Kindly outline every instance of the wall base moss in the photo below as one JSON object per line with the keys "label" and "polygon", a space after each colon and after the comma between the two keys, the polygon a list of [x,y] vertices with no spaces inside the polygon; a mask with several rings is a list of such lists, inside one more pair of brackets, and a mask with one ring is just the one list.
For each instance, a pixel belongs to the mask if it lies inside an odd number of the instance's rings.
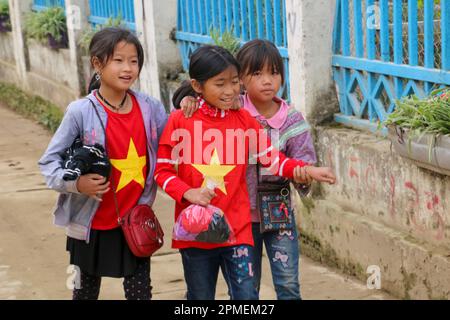
{"label": "wall base moss", "polygon": [[303,230],[300,230],[301,253],[309,257],[314,260],[327,265],[331,267],[336,268],[347,274],[355,277],[364,282],[367,280],[367,275],[363,267],[359,263],[351,261],[350,259],[343,259],[339,257],[334,249],[327,243],[323,243],[320,239],[313,235],[308,233]]}
{"label": "wall base moss", "polygon": [[63,117],[63,113],[59,107],[39,97],[28,94],[13,85],[0,82],[0,102],[14,111],[28,118],[36,121],[52,132],[55,132],[59,125]]}

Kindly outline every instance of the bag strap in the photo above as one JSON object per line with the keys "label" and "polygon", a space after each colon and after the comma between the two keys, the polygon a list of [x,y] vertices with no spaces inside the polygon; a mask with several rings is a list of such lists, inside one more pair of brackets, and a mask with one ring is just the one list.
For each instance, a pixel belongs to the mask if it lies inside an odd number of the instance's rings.
{"label": "bag strap", "polygon": [[[263,184],[261,174],[261,167],[260,163],[257,158],[257,169],[256,167],[257,173],[257,186],[259,186]],[[271,137],[271,128],[268,124],[267,129],[267,134],[270,139]]]}
{"label": "bag strap", "polygon": [[[122,218],[121,220],[118,204],[113,175],[112,173],[110,176],[111,183],[111,187],[113,192],[113,196],[116,214],[117,216],[117,221],[119,225],[122,225]],[[106,129],[95,104],[90,98],[87,98],[90,102],[92,105],[99,120],[104,133],[105,144],[105,148],[106,152],[107,150]]]}
{"label": "bag strap", "polygon": [[[273,183],[269,182],[265,183],[262,181],[261,170],[261,166],[258,160],[256,166],[257,176],[257,187],[259,187],[265,185],[280,186],[280,188],[285,187],[285,186],[290,184],[290,183],[289,179],[285,179],[283,183]],[[270,139],[271,139],[271,131],[272,129],[269,124],[267,127],[267,134]]]}

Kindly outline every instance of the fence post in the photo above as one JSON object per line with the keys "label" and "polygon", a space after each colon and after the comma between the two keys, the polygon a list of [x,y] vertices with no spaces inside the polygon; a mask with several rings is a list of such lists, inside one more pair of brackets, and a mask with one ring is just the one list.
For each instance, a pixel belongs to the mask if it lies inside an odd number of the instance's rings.
{"label": "fence post", "polygon": [[89,15],[89,5],[88,0],[65,0],[69,46],[71,65],[76,67],[76,72],[74,76],[77,80],[76,83],[78,87],[74,88],[79,95],[85,95],[86,82],[83,75],[83,67],[81,58],[82,54],[80,50],[80,47],[77,42],[82,31],[89,27],[88,19]]}
{"label": "fence post", "polygon": [[30,11],[32,3],[32,0],[9,0],[10,16],[12,28],[14,47],[13,47],[16,64],[17,73],[19,77],[20,81],[19,85],[26,90],[28,89],[27,72],[29,68],[29,65],[27,57],[27,51],[24,34],[24,13]]}
{"label": "fence post", "polygon": [[167,72],[177,67],[181,64],[178,48],[175,42],[171,40],[171,32],[176,27],[177,17],[177,0],[171,0],[160,1],[152,0],[134,0],[136,21],[136,31],[144,47],[145,55],[145,62],[140,79],[141,90],[160,100],[161,100],[161,88],[160,81],[163,80]]}
{"label": "fence post", "polygon": [[336,94],[332,77],[331,59],[332,55],[332,36],[336,1],[324,0],[286,0],[286,6],[287,30],[290,73],[290,89],[291,99],[296,108],[302,112],[312,124],[319,123],[331,117],[338,109]]}

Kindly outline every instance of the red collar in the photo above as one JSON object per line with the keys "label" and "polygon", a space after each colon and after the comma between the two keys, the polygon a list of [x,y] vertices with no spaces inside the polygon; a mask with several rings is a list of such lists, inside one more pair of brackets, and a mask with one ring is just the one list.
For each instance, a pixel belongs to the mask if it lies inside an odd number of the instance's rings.
{"label": "red collar", "polygon": [[210,106],[202,97],[198,97],[199,107],[199,108],[204,114],[209,116],[212,117],[223,118],[227,116],[229,111],[227,110],[223,110],[216,107]]}

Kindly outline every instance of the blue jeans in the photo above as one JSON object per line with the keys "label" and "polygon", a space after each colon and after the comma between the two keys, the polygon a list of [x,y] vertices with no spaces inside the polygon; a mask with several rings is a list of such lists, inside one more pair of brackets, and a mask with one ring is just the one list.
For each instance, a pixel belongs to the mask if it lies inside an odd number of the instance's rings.
{"label": "blue jeans", "polygon": [[255,286],[259,295],[261,276],[262,248],[264,242],[270,265],[274,287],[277,295],[277,300],[297,300],[301,299],[300,293],[299,276],[299,247],[296,227],[291,231],[284,231],[260,233],[260,223],[252,223],[254,242],[254,274]]}
{"label": "blue jeans", "polygon": [[229,295],[232,300],[258,300],[258,294],[254,285],[252,260],[253,262],[253,247],[248,245],[238,245],[238,246],[210,249],[200,249],[196,248],[180,249],[183,264],[185,280],[187,287],[187,300],[214,300],[219,269],[221,269],[225,280],[228,286]]}

